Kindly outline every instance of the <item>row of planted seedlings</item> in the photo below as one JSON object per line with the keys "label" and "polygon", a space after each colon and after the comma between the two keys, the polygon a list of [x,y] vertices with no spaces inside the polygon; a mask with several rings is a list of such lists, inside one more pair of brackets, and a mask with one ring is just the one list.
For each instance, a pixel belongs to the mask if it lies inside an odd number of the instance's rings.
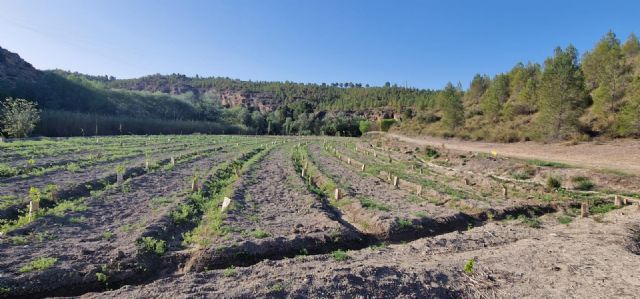
{"label": "row of planted seedlings", "polygon": [[[369,174],[377,177],[395,188],[403,189],[409,192],[415,192],[416,196],[425,199],[437,205],[445,204],[446,207],[460,211],[467,217],[480,221],[496,219],[512,218],[516,217],[524,223],[537,222],[536,217],[542,214],[555,211],[556,205],[548,203],[535,203],[511,201],[507,205],[508,198],[503,186],[499,185],[502,190],[502,194],[488,193],[477,194],[473,188],[461,189],[456,189],[454,184],[451,184],[452,177],[441,178],[441,174],[431,172],[427,169],[422,170],[410,167],[415,165],[410,162],[397,160],[372,153],[371,155],[358,155],[363,159],[375,157],[364,161],[372,166],[366,166],[369,170]],[[332,154],[348,165],[350,160],[352,165],[362,163],[353,161],[353,159],[340,152],[334,147],[330,145],[325,148],[326,153]],[[357,150],[353,147],[354,153],[366,151],[361,148]],[[464,186],[474,187],[466,179]],[[432,198],[440,198],[440,200],[432,200]],[[488,186],[492,188],[497,186]]]}
{"label": "row of planted seedlings", "polygon": [[236,204],[230,197],[233,191],[233,185],[249,167],[264,157],[273,147],[272,143],[261,140],[251,145],[246,144],[237,149],[239,154],[228,162],[218,165],[200,182],[193,182],[194,193],[190,195],[187,202],[179,204],[170,215],[171,222],[180,228],[173,231],[171,235],[163,236],[172,251],[178,251],[173,255],[169,255],[166,259],[177,267],[181,267],[184,271],[199,270],[217,264],[222,264],[226,265],[230,263],[225,257],[218,260],[215,256],[204,256],[204,252],[211,247],[215,247],[214,239],[225,236],[231,228],[224,225],[224,219],[228,211],[236,208]]}
{"label": "row of planted seedlings", "polygon": [[[559,220],[580,215],[585,216],[591,213],[602,213],[612,209],[621,207],[636,200],[626,197],[596,192],[585,192],[563,188],[555,177],[549,177],[545,184],[529,180],[507,178],[491,173],[476,173],[469,171],[461,171],[446,166],[452,153],[448,151],[442,153],[432,147],[427,147],[422,158],[414,153],[413,158],[405,160],[392,158],[388,152],[393,152],[393,149],[370,146],[369,148],[361,143],[358,145],[345,146],[354,154],[358,153],[375,159],[379,163],[384,163],[403,166],[396,168],[396,173],[411,176],[429,176],[435,181],[444,181],[449,186],[467,187],[477,194],[481,204],[476,206],[477,201],[470,203],[474,206],[465,205],[468,200],[464,202],[454,202],[452,207],[476,214],[483,218],[501,218],[517,212],[535,211],[527,214],[532,217],[545,211],[550,211],[562,209],[565,215],[559,215]],[[465,154],[456,154],[464,166],[471,158],[496,160],[496,154]],[[442,161],[434,161],[441,156],[445,156]],[[388,154],[382,154],[373,148]],[[419,153],[419,148],[414,151]],[[391,175],[387,181],[391,181]],[[442,150],[446,149],[443,144]]]}
{"label": "row of planted seedlings", "polygon": [[[368,166],[362,167],[363,164],[353,159],[338,160],[326,151],[318,144],[312,144],[301,152],[306,153],[305,164],[312,165],[312,173],[317,174],[319,182],[329,181],[338,186],[333,192],[331,206],[338,210],[343,218],[363,233],[369,236],[374,240],[393,241],[404,241],[460,229],[466,228],[470,219],[466,215],[429,203],[434,199],[426,199],[415,194],[415,190],[407,191],[385,184],[379,184],[381,179],[368,173]],[[312,184],[317,186],[316,179],[312,179]],[[328,168],[331,163],[336,164]]]}
{"label": "row of planted seedlings", "polygon": [[70,152],[74,152],[89,151],[101,148],[114,148],[139,147],[152,142],[159,145],[166,137],[149,136],[144,139],[139,136],[102,136],[104,137],[86,138],[82,137],[60,138],[51,139],[45,138],[41,140],[14,141],[9,143],[0,143],[0,158],[5,161],[22,160],[32,158],[42,158],[66,155]]}
{"label": "row of planted seedlings", "polygon": [[[425,199],[430,202],[437,205],[446,205],[450,207],[454,207],[460,203],[460,201],[469,200],[482,201],[485,194],[478,195],[475,190],[466,184],[466,187],[459,187],[453,184],[455,177],[440,176],[428,168],[419,166],[414,163],[406,162],[381,153],[358,146],[351,143],[347,143],[337,144],[327,143],[324,148],[325,151],[352,166],[361,168],[364,173],[374,176],[390,184],[395,188],[403,189]],[[358,156],[361,161],[356,161],[353,157]]]}
{"label": "row of planted seedlings", "polygon": [[39,217],[52,214],[61,215],[68,211],[74,211],[73,207],[80,206],[79,202],[86,196],[97,196],[104,191],[124,185],[126,181],[156,170],[170,171],[178,164],[185,164],[214,152],[220,151],[226,146],[231,151],[239,145],[229,143],[211,147],[205,150],[198,150],[185,152],[178,155],[171,155],[155,162],[146,159],[142,165],[128,167],[123,164],[117,164],[113,170],[107,171],[107,175],[99,179],[95,179],[78,184],[70,188],[63,189],[54,184],[50,184],[41,189],[33,187],[30,188],[28,199],[9,201],[10,205],[3,205],[3,216],[0,220],[0,234],[5,234],[13,230],[23,227]]}
{"label": "row of planted seedlings", "polygon": [[337,219],[313,193],[304,190],[304,182],[295,176],[296,171],[290,157],[292,144],[284,145],[273,145],[273,149],[258,154],[242,166],[241,176],[230,177],[229,181],[223,181],[217,189],[218,201],[214,202],[213,211],[200,225],[184,238],[187,243],[193,245],[189,260],[185,264],[183,271],[198,271],[209,269],[251,265],[265,259],[278,259],[301,255],[325,253],[338,249],[353,248],[362,248],[365,244],[360,234]]}
{"label": "row of planted seedlings", "polygon": [[[197,146],[204,146],[211,142],[211,139],[197,138],[190,139],[176,138],[152,139],[148,137],[138,137],[139,142],[128,144],[124,147],[122,141],[119,146],[116,142],[105,144],[93,144],[88,147],[80,147],[70,150],[65,151],[65,156],[57,159],[37,159],[33,156],[13,165],[5,163],[0,163],[0,177],[9,178],[19,176],[26,179],[32,176],[40,176],[49,173],[61,170],[67,170],[73,172],[79,171],[84,168],[103,163],[114,162],[139,156],[169,150],[174,150],[181,147],[187,148]],[[11,181],[6,179],[0,179],[0,182],[5,181]]]}
{"label": "row of planted seedlings", "polygon": [[[120,161],[92,167],[84,171],[78,171],[65,177],[67,181],[71,181],[71,185],[63,186],[54,185],[60,193],[57,199],[62,198],[85,195],[94,190],[99,190],[119,179],[134,177],[161,167],[170,167],[174,164],[171,160],[179,159],[196,158],[200,155],[213,150],[217,150],[216,141],[210,141],[207,143],[203,142],[194,147],[183,144],[179,144],[170,148],[163,148],[147,152],[143,155],[139,155],[125,161]],[[5,187],[0,186],[1,190],[6,194],[0,197],[0,219],[15,218],[24,205],[26,196],[20,196],[19,192],[26,195],[26,191],[33,187],[38,188],[47,188],[51,187],[50,181],[55,181],[55,178],[45,177],[14,183]],[[129,167],[119,171],[123,165],[140,165],[133,167]],[[219,140],[219,144],[225,145],[224,140]]]}
{"label": "row of planted seedlings", "polygon": [[[227,156],[212,152],[206,158],[184,163],[177,163],[172,171],[161,171],[149,174],[149,179],[132,181],[128,180],[119,188],[105,192],[81,203],[80,209],[70,213],[66,218],[77,219],[82,223],[84,216],[91,219],[92,226],[78,233],[77,237],[68,231],[73,229],[73,223],[65,234],[44,244],[39,241],[31,251],[32,256],[36,252],[49,253],[46,247],[61,249],[68,247],[75,242],[86,240],[100,243],[106,257],[101,254],[90,254],[85,258],[81,257],[84,253],[71,252],[45,257],[52,260],[54,269],[65,276],[66,280],[58,280],[46,283],[48,275],[45,269],[27,270],[22,274],[11,276],[3,282],[13,291],[20,295],[31,295],[44,292],[50,295],[77,295],[85,292],[115,287],[122,283],[136,283],[149,278],[158,273],[165,265],[159,262],[159,258],[167,249],[166,239],[158,237],[166,235],[173,225],[166,221],[178,203],[184,201],[188,193],[197,192],[198,181],[194,180],[203,174],[197,169],[214,169]],[[61,227],[50,227],[49,223],[57,217],[50,217],[35,224],[38,231],[47,230],[55,235],[58,230],[66,231]],[[136,207],[135,212],[123,212],[128,202]],[[23,268],[40,261],[41,257],[24,264]],[[57,261],[60,257],[64,268],[57,268]],[[189,180],[190,186],[186,188],[185,179]],[[111,243],[118,249],[117,254],[112,248]],[[160,191],[166,186],[170,187],[165,191]],[[156,198],[157,194],[163,194],[161,198]],[[8,247],[0,245],[4,250]],[[64,215],[54,215],[60,218]],[[1,286],[4,279],[0,279]]]}

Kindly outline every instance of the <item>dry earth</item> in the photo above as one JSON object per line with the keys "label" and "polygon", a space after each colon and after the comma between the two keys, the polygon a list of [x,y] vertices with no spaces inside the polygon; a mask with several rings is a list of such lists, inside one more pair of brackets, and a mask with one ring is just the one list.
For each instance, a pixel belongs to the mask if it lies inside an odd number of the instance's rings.
{"label": "dry earth", "polygon": [[566,163],[573,165],[584,166],[601,169],[614,169],[640,175],[640,140],[624,139],[619,139],[603,142],[586,142],[575,144],[544,144],[533,142],[505,143],[475,142],[456,139],[446,139],[428,136],[412,137],[391,133],[388,136],[413,144],[420,145],[440,146],[445,143],[446,148],[463,151],[488,152],[496,151],[500,155],[524,159],[539,159]]}
{"label": "dry earth", "polygon": [[[250,267],[203,272],[165,278],[144,286],[128,286],[112,292],[88,294],[84,298],[135,298],[254,297],[333,297],[460,298],[635,298],[640,292],[640,258],[638,249],[640,214],[636,207],[627,207],[596,218],[577,219],[569,224],[557,224],[554,214],[543,217],[543,229],[534,229],[515,221],[494,222],[463,232],[455,232],[407,243],[347,252],[348,259],[340,261],[329,255],[304,256],[278,261],[264,261]],[[471,259],[476,260],[471,274],[464,272],[464,265]]]}

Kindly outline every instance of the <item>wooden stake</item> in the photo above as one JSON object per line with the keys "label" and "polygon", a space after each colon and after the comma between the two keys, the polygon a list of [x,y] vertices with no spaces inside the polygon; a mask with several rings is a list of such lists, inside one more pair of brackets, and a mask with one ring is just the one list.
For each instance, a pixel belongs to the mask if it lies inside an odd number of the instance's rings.
{"label": "wooden stake", "polygon": [[351,159],[349,158],[347,158],[347,164],[351,165]]}
{"label": "wooden stake", "polygon": [[398,178],[399,177],[395,176],[393,178],[393,185],[394,187],[398,187]]}
{"label": "wooden stake", "polygon": [[335,190],[335,198],[336,200],[340,200],[341,198],[341,194],[339,189],[337,187]]}
{"label": "wooden stake", "polygon": [[304,179],[305,175],[305,171],[304,167],[301,171],[301,175]]}
{"label": "wooden stake", "polygon": [[621,207],[622,205],[622,203],[618,195],[615,195],[614,200],[614,205],[617,207]]}
{"label": "wooden stake", "polygon": [[362,172],[366,171],[365,170],[365,164],[362,164],[361,169]]}
{"label": "wooden stake", "polygon": [[116,176],[117,177],[116,184],[120,185],[121,184],[123,183],[123,174],[121,173],[117,173]]}
{"label": "wooden stake", "polygon": [[175,166],[175,159],[172,155],[170,159],[170,161],[171,165],[174,166]]}
{"label": "wooden stake", "polygon": [[198,178],[196,177],[194,177],[192,181],[191,190],[193,192],[197,192],[199,188],[198,185]]}
{"label": "wooden stake", "polygon": [[33,201],[30,201],[29,205],[28,222],[31,222],[32,220],[32,215],[34,211]]}
{"label": "wooden stake", "polygon": [[147,173],[149,170],[149,160],[147,160],[149,159],[145,160],[145,166],[144,168]]}
{"label": "wooden stake", "polygon": [[581,217],[586,218],[584,217],[588,217],[589,212],[588,205],[587,203],[583,202],[581,205]]}
{"label": "wooden stake", "polygon": [[506,200],[508,197],[508,191],[506,186],[504,185],[503,184],[502,189],[503,196]]}
{"label": "wooden stake", "polygon": [[418,184],[416,193],[419,197],[421,195],[423,187],[420,185],[419,186]]}
{"label": "wooden stake", "polygon": [[221,209],[221,211],[223,211],[230,205],[231,201],[231,199],[227,197],[224,197]]}

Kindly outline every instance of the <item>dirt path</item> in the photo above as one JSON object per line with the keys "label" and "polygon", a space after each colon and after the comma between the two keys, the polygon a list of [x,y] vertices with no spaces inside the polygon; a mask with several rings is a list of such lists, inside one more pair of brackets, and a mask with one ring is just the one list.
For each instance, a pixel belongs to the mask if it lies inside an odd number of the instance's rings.
{"label": "dirt path", "polygon": [[553,144],[544,144],[533,142],[507,143],[498,143],[463,141],[456,139],[446,139],[426,136],[410,137],[392,133],[386,135],[402,141],[420,145],[440,146],[444,143],[447,148],[462,151],[485,152],[495,151],[501,155],[524,159],[539,159],[566,163],[572,165],[603,169],[613,169],[640,175],[640,140],[624,139],[619,139],[603,143],[595,142],[586,142],[575,145]]}

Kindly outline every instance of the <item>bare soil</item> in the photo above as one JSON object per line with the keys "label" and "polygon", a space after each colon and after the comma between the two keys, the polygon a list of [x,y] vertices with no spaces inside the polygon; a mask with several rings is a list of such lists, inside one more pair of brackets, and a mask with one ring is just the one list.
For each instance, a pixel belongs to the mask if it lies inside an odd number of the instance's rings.
{"label": "bare soil", "polygon": [[[110,189],[98,196],[85,199],[86,210],[73,212],[63,216],[48,215],[34,221],[24,228],[12,232],[7,236],[2,236],[0,246],[0,268],[2,272],[0,279],[0,285],[10,289],[12,293],[24,295],[33,294],[66,294],[79,292],[83,289],[101,288],[95,273],[114,273],[109,280],[114,282],[144,276],[144,271],[160,265],[146,264],[141,258],[136,241],[141,237],[165,230],[171,222],[168,216],[169,211],[180,202],[185,200],[189,185],[189,179],[193,176],[196,169],[203,171],[228,158],[229,154],[215,153],[175,167],[170,171],[161,170],[134,178],[120,187]],[[51,271],[23,273],[18,272],[27,263],[40,257],[56,257],[58,260]],[[22,237],[28,240],[27,244],[17,245],[13,241],[17,237]]]}
{"label": "bare soil", "polygon": [[296,175],[290,155],[286,152],[286,148],[279,147],[266,155],[235,183],[232,198],[233,208],[229,210],[222,224],[229,232],[212,240],[212,246],[203,250],[196,250],[187,264],[187,271],[199,271],[205,268],[217,268],[240,264],[245,264],[271,257],[294,256],[304,252],[309,253],[326,252],[337,248],[352,247],[362,243],[361,236],[348,224],[340,222],[338,218],[330,213],[318,198],[306,190],[301,178]]}
{"label": "bare soil", "polygon": [[619,170],[640,175],[640,140],[628,139],[617,139],[609,141],[584,142],[575,144],[567,143],[559,143],[543,144],[534,142],[502,143],[477,142],[454,139],[447,139],[425,136],[411,137],[390,133],[389,136],[405,142],[421,146],[427,145],[434,146],[440,146],[444,144],[446,148],[462,151],[484,152],[489,153],[494,151],[501,155],[524,159],[538,159],[561,162],[582,167],[586,166],[606,170]]}
{"label": "bare soil", "polygon": [[[492,223],[463,232],[455,232],[402,244],[347,252],[347,260],[337,260],[330,255],[304,256],[286,260],[261,262],[249,267],[230,270],[217,270],[165,278],[143,286],[128,286],[115,291],[85,295],[84,298],[187,298],[204,296],[240,298],[253,297],[355,297],[438,298],[614,298],[634,298],[640,291],[640,257],[629,249],[632,243],[637,247],[640,213],[634,206],[608,213],[602,218],[577,219],[568,225],[556,223],[552,215],[545,220],[541,229],[534,229],[513,221]],[[470,259],[476,261],[469,274],[463,270]]]}
{"label": "bare soil", "polygon": [[[317,160],[319,170],[344,188],[346,195],[353,200],[351,208],[361,213],[368,214],[369,218],[360,217],[353,220],[360,221],[353,224],[362,230],[371,232],[380,239],[401,239],[418,234],[431,235],[437,227],[439,222],[451,229],[455,229],[461,225],[466,225],[467,220],[456,211],[434,205],[407,192],[393,187],[377,178],[358,172],[322,151],[320,145],[312,144],[309,147],[312,158]],[[364,212],[360,200],[371,200],[383,208],[371,208]],[[354,212],[350,210],[347,215]]]}

